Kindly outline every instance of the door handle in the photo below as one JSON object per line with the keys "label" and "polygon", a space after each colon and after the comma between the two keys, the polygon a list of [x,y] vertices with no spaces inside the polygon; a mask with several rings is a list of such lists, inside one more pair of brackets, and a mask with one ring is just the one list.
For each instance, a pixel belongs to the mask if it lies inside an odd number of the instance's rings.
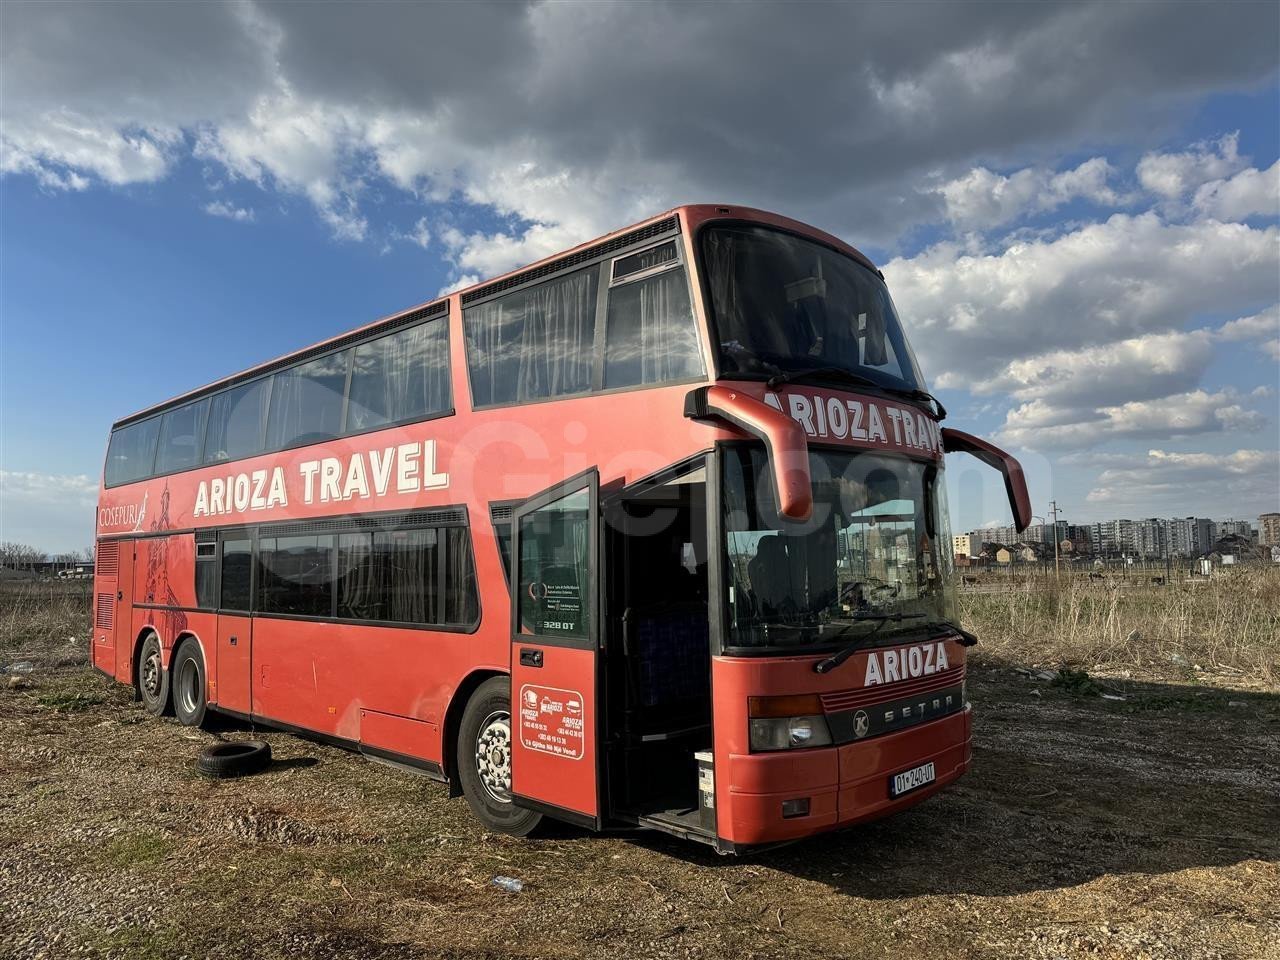
{"label": "door handle", "polygon": [[237,643],[237,637],[233,635],[229,637],[229,644],[234,647]]}
{"label": "door handle", "polygon": [[526,666],[534,668],[542,668],[544,660],[544,653],[542,649],[526,648],[521,648],[519,661],[522,666]]}
{"label": "door handle", "polygon": [[117,601],[122,601],[123,597],[123,595],[122,591],[117,591],[116,597]]}

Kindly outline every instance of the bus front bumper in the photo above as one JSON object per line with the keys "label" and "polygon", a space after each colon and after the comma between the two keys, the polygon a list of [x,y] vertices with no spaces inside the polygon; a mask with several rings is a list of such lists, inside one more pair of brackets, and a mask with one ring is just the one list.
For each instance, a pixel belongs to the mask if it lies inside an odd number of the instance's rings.
{"label": "bus front bumper", "polygon": [[[887,816],[916,804],[956,781],[968,769],[971,755],[971,712],[968,705],[950,716],[903,731],[830,748],[730,756],[728,817],[718,823],[722,837],[738,847],[798,839],[819,832]],[[935,781],[900,797],[890,797],[889,782],[894,775],[930,762],[935,765]],[[783,802],[809,798],[808,814],[784,817]]]}

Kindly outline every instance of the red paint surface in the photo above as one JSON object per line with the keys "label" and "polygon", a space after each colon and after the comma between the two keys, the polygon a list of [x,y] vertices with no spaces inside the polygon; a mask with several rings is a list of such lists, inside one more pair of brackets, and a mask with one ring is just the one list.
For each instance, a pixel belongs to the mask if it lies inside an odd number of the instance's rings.
{"label": "red paint surface", "polygon": [[[908,648],[915,643],[906,644],[857,653],[837,669],[820,675],[812,667],[822,656],[759,658],[715,657],[712,665],[715,696],[715,767],[729,775],[717,777],[717,825],[719,836],[735,843],[749,845],[792,839],[903,809],[940,790],[965,772],[969,757],[968,710],[907,729],[840,746],[751,754],[746,701],[749,696],[777,696],[818,693],[838,703],[850,694],[873,688],[879,702],[891,701],[912,691],[912,679],[864,687],[870,654]],[[896,800],[888,799],[888,776],[931,760],[937,764],[937,782]],[[962,678],[966,651],[955,639],[945,641],[952,683]],[[782,801],[810,797],[810,815],[791,819],[782,818]]]}

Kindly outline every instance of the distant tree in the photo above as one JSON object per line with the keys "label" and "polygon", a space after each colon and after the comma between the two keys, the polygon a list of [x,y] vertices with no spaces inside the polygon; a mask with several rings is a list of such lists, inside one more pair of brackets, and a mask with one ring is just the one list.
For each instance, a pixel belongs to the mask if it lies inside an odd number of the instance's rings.
{"label": "distant tree", "polygon": [[48,558],[45,553],[29,545],[12,542],[2,542],[0,546],[0,565],[7,566],[14,569],[33,569],[35,565],[43,562]]}

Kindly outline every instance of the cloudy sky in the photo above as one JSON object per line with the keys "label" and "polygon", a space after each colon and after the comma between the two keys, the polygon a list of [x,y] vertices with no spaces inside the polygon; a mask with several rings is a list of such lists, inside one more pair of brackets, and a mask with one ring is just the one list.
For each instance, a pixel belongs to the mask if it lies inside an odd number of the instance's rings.
{"label": "cloudy sky", "polygon": [[[881,263],[927,376],[951,411],[950,424],[996,438],[1025,458],[1038,513],[1054,496],[1070,521],[1157,515],[1245,516],[1280,508],[1280,39],[1277,3],[537,4],[0,4],[0,469],[0,537],[58,550],[86,546],[108,426],[116,417],[265,359],[684,202],[734,202],[776,210],[838,233]],[[997,486],[966,467],[953,472],[953,511],[960,528],[1008,520]]]}

